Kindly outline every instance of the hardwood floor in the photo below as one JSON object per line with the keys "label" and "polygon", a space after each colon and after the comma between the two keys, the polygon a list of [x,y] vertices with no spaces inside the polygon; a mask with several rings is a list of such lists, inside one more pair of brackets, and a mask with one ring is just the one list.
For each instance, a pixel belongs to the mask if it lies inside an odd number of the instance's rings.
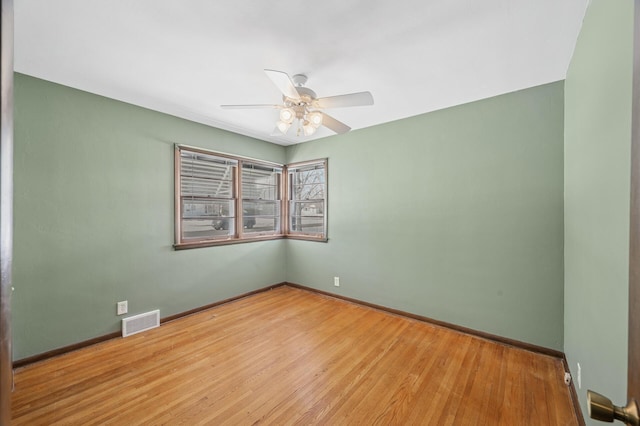
{"label": "hardwood floor", "polygon": [[515,348],[347,302],[284,286],[165,324],[159,328],[123,339],[116,339],[16,370],[12,405],[13,425],[64,425],[255,424],[477,425],[577,425],[567,386],[563,383],[562,360]]}

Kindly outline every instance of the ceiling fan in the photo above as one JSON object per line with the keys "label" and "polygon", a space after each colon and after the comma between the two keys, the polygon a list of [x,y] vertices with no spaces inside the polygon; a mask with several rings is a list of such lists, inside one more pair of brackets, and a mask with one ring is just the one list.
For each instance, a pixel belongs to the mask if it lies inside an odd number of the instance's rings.
{"label": "ceiling fan", "polygon": [[281,132],[285,136],[296,119],[297,121],[297,136],[302,133],[306,136],[311,136],[320,126],[324,126],[338,134],[346,133],[352,128],[322,111],[324,109],[358,106],[373,105],[374,101],[371,92],[362,92],[319,98],[314,91],[304,85],[307,80],[307,75],[297,74],[291,78],[287,73],[275,70],[265,69],[267,75],[284,95],[282,104],[227,105],[220,105],[226,109],[243,109],[270,108],[281,109],[274,133]]}

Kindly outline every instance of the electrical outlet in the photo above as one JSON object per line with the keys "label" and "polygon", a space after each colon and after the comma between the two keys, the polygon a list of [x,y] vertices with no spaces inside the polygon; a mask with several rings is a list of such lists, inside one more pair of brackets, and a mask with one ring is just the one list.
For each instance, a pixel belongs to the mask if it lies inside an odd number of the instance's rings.
{"label": "electrical outlet", "polygon": [[128,311],[128,301],[122,301],[117,303],[117,315],[122,315],[127,313]]}
{"label": "electrical outlet", "polygon": [[339,277],[334,277],[334,286],[339,287],[340,285],[340,281]]}

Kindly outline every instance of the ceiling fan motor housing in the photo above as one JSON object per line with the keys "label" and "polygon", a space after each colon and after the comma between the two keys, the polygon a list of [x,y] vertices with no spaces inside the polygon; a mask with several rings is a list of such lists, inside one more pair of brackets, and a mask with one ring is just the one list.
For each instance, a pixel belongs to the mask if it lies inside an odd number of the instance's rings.
{"label": "ceiling fan motor housing", "polygon": [[304,87],[295,87],[299,95],[299,99],[293,99],[283,95],[283,99],[285,102],[289,102],[293,105],[310,105],[317,97],[316,93],[312,90],[308,88]]}

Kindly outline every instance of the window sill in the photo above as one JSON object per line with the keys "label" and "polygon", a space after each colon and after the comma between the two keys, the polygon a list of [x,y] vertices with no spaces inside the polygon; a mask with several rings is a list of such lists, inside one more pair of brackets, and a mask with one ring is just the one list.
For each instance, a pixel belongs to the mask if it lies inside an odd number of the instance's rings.
{"label": "window sill", "polygon": [[328,238],[326,237],[319,237],[308,235],[286,235],[282,237],[286,239],[299,240],[311,241],[322,242],[328,242]]}
{"label": "window sill", "polygon": [[239,244],[263,241],[268,241],[284,239],[302,240],[320,242],[328,242],[328,238],[324,237],[319,237],[300,235],[268,235],[270,236],[252,237],[237,239],[232,239],[210,240],[201,241],[185,242],[173,245],[175,250],[183,250],[208,247],[228,245]]}
{"label": "window sill", "polygon": [[268,236],[254,237],[250,237],[239,239],[230,239],[210,240],[200,241],[186,242],[175,244],[173,246],[175,250],[182,250],[198,248],[217,246],[239,244],[262,241],[266,241],[282,239],[284,235],[270,235]]}

